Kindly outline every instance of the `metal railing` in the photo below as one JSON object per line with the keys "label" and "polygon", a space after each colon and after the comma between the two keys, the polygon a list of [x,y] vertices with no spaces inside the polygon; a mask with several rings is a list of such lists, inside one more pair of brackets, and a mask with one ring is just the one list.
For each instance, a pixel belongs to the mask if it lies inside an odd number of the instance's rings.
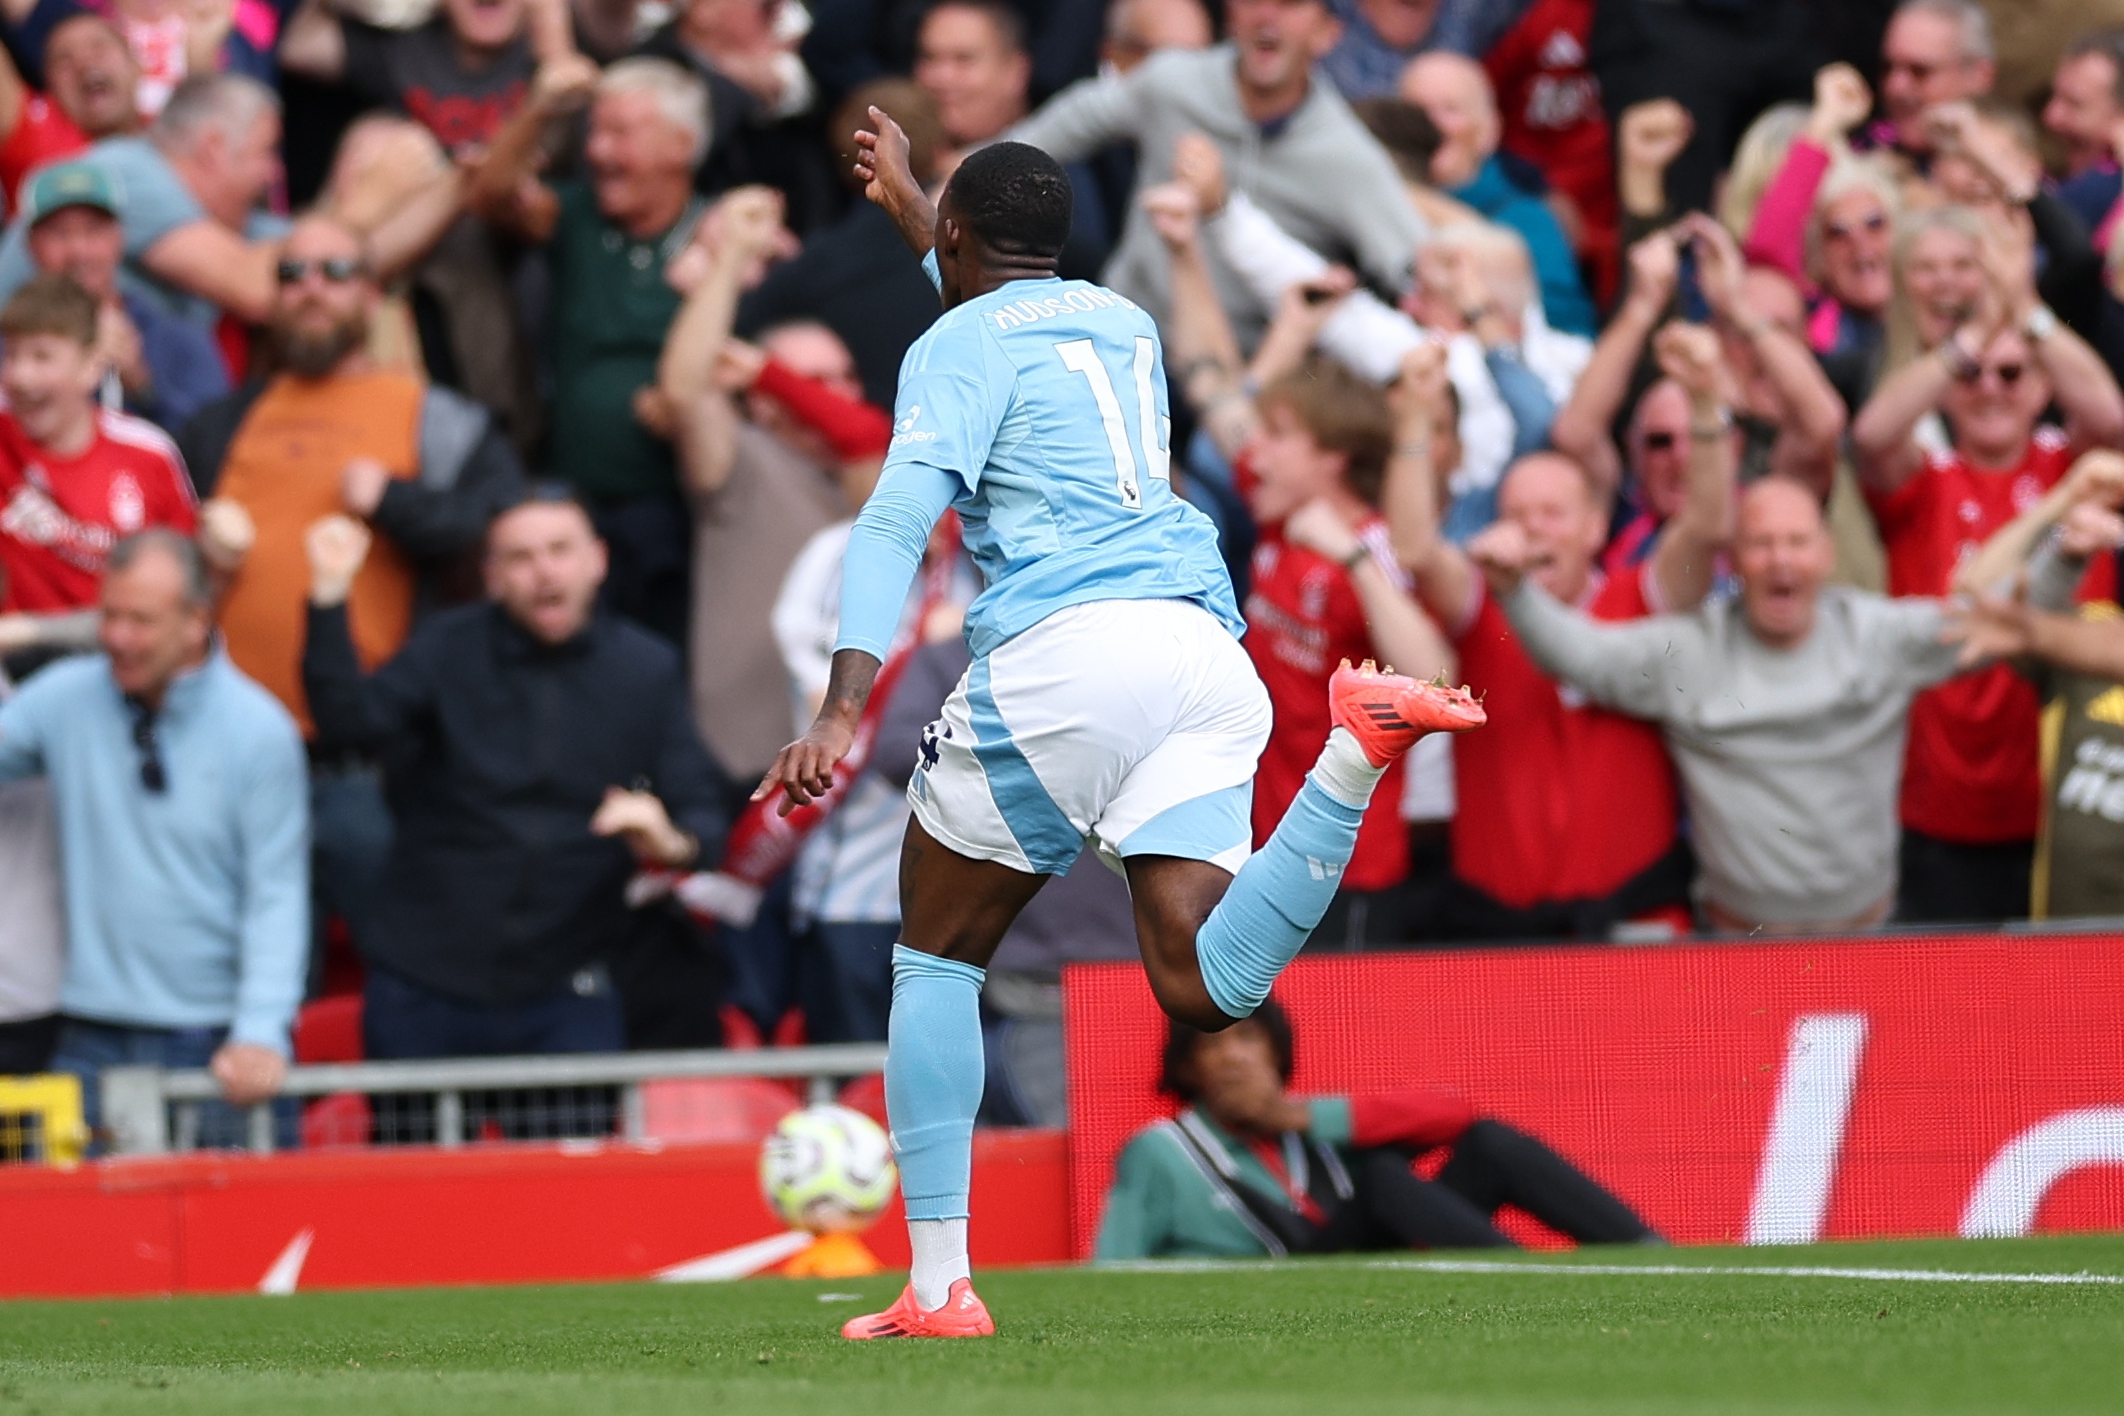
{"label": "metal railing", "polygon": [[[604,1086],[618,1088],[618,1135],[631,1140],[647,1139],[642,1083],[681,1078],[747,1078],[806,1079],[811,1103],[832,1100],[836,1080],[875,1074],[883,1069],[887,1050],[882,1043],[854,1043],[740,1051],[698,1050],[381,1062],[300,1066],[289,1069],[280,1097],[301,1099],[348,1093],[376,1096],[433,1095],[435,1143],[452,1148],[466,1143],[465,1093]],[[196,1148],[202,1105],[221,1100],[220,1085],[206,1069],[106,1068],[100,1079],[101,1122],[112,1155],[155,1155]],[[248,1150],[268,1154],[277,1147],[273,1102],[248,1107],[244,1122]]]}

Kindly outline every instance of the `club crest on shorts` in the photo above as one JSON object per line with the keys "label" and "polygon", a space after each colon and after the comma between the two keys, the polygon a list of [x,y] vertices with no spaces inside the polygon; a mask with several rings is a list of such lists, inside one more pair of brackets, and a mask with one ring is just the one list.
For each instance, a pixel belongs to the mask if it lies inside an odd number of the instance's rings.
{"label": "club crest on shorts", "polygon": [[950,727],[940,722],[932,722],[923,729],[919,750],[921,761],[918,769],[925,772],[935,767],[939,759],[942,740],[949,739],[952,734]]}

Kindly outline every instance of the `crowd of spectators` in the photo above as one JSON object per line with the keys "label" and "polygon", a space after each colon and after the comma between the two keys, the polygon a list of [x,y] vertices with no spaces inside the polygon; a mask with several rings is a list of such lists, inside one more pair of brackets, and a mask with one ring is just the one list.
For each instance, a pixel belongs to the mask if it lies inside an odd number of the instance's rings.
{"label": "crowd of spectators", "polygon": [[[968,660],[958,627],[979,585],[947,516],[908,602],[870,730],[825,813],[770,822],[747,791],[824,692],[847,534],[893,439],[900,358],[938,312],[935,291],[851,174],[855,131],[889,114],[932,192],[984,143],[1032,142],[1065,163],[1076,198],[1063,275],[1096,280],[1152,313],[1163,331],[1171,479],[1216,525],[1276,714],[1253,814],[1271,827],[1328,733],[1322,686],[1343,657],[1469,683],[1490,725],[1395,764],[1314,948],[1330,950],[2124,915],[2124,618],[2115,605],[2124,514],[2124,28],[2076,29],[2061,6],[2013,7],[2042,72],[2005,63],[1974,0],[487,0],[5,0],[0,5],[0,645],[10,697],[0,717],[0,1070],[210,1063],[237,1103],[273,1093],[303,999],[355,988],[372,1058],[883,1037],[898,909],[896,851],[925,726]],[[992,1119],[1060,1117],[1060,966],[1133,953],[1126,888],[1089,864],[1039,897],[988,977]]]}

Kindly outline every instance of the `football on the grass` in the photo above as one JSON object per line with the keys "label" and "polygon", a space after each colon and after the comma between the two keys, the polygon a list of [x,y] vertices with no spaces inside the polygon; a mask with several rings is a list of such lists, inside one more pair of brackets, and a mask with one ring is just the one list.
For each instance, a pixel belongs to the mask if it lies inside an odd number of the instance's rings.
{"label": "football on the grass", "polygon": [[839,1105],[816,1105],[786,1115],[764,1143],[761,1158],[761,1187],[769,1207],[794,1227],[817,1233],[855,1233],[868,1227],[892,1197],[898,1177],[885,1131],[866,1115]]}

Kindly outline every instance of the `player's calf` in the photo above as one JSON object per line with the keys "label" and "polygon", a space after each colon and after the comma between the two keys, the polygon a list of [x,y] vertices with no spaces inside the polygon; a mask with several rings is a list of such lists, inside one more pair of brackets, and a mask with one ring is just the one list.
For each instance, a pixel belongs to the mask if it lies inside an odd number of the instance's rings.
{"label": "player's calf", "polygon": [[1199,932],[1228,891],[1234,878],[1227,870],[1204,861],[1176,857],[1138,856],[1125,861],[1136,930],[1147,979],[1162,1010],[1176,1021],[1201,1032],[1218,1032],[1238,1020],[1220,1009],[1203,982],[1197,946]]}
{"label": "player's calf", "polygon": [[1374,789],[1390,763],[1430,731],[1463,731],[1483,724],[1484,710],[1466,691],[1381,672],[1369,662],[1357,670],[1345,663],[1330,680],[1331,717],[1335,724],[1316,764],[1272,836],[1234,877],[1231,887],[1199,931],[1195,945],[1202,981],[1219,1011],[1233,1018],[1249,1016],[1267,996],[1276,978],[1299,951],[1332,902]]}

